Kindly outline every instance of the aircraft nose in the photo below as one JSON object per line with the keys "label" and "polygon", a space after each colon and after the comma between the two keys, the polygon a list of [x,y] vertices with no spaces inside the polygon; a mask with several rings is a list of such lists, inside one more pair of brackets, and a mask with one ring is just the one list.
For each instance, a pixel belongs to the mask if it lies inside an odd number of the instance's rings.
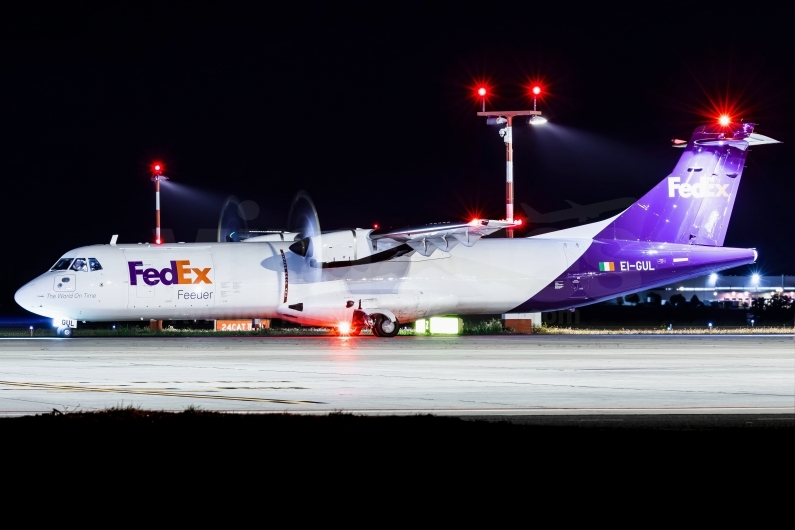
{"label": "aircraft nose", "polygon": [[20,306],[24,308],[26,305],[25,301],[27,296],[28,286],[26,285],[17,290],[14,296],[15,302]]}
{"label": "aircraft nose", "polygon": [[35,297],[34,290],[35,282],[30,282],[17,290],[14,296],[15,302],[20,306],[26,309],[29,309],[33,303],[33,297]]}

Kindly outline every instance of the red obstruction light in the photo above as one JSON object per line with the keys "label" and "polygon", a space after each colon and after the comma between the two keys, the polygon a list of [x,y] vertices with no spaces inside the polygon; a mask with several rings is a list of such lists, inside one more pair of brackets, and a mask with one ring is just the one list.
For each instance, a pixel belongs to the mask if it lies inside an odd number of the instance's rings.
{"label": "red obstruction light", "polygon": [[729,125],[731,121],[729,116],[724,114],[725,115],[721,115],[718,121],[720,125],[725,127]]}
{"label": "red obstruction light", "polygon": [[536,95],[540,94],[541,90],[542,89],[538,86],[534,86],[532,89],[533,94]]}
{"label": "red obstruction light", "polygon": [[164,172],[164,167],[163,163],[158,161],[159,162],[154,162],[152,165],[152,172],[156,175],[160,175]]}
{"label": "red obstruction light", "polygon": [[485,87],[480,87],[477,91],[478,95],[481,97],[485,97],[487,93],[487,91]]}

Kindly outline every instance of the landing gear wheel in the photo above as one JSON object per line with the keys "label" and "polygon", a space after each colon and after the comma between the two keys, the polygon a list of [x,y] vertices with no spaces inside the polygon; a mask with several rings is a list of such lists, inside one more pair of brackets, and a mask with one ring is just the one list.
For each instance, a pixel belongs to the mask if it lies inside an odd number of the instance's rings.
{"label": "landing gear wheel", "polygon": [[65,338],[70,338],[73,336],[73,332],[72,328],[68,327],[59,327],[57,331],[57,336]]}
{"label": "landing gear wheel", "polygon": [[399,324],[397,320],[393,321],[384,315],[377,314],[373,316],[374,323],[372,329],[374,334],[379,337],[393,337],[397,335],[399,331]]}

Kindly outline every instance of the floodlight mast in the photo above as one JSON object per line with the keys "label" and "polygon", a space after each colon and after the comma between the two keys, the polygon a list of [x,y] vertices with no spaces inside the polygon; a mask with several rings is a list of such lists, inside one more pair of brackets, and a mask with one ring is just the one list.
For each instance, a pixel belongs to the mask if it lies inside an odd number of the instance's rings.
{"label": "floodlight mast", "polygon": [[156,219],[155,242],[158,246],[162,243],[161,234],[160,197],[160,181],[169,179],[163,174],[164,167],[162,163],[157,162],[152,165],[153,175],[151,180],[155,182],[156,205],[156,213],[155,217]]}
{"label": "floodlight mast", "polygon": [[[534,110],[530,111],[500,111],[478,112],[477,116],[500,118],[505,119],[506,127],[500,130],[500,134],[503,138],[506,145],[506,220],[510,222],[514,222],[514,196],[512,130],[512,124],[514,116],[538,116],[542,112]],[[506,236],[513,239],[513,228],[506,228]]]}

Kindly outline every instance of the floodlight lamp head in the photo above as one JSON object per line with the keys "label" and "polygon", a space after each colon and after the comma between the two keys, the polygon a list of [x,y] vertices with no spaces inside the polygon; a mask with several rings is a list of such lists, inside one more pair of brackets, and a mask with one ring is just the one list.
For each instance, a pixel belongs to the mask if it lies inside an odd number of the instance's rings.
{"label": "floodlight lamp head", "polygon": [[539,115],[534,115],[528,120],[528,124],[536,126],[537,125],[541,125],[546,124],[548,120],[545,118]]}
{"label": "floodlight lamp head", "polygon": [[493,117],[487,117],[486,121],[487,125],[500,125],[506,123],[507,123],[507,118],[500,116],[495,116],[497,117],[491,116]]}

